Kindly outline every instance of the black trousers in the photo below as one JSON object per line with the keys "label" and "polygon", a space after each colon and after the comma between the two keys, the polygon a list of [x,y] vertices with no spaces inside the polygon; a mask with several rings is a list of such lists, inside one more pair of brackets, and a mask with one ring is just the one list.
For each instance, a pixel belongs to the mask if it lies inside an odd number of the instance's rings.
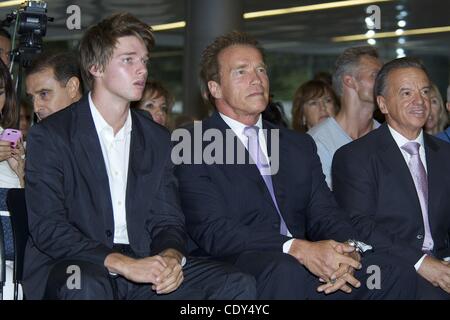
{"label": "black trousers", "polygon": [[[253,276],[243,273],[233,266],[229,264],[213,261],[202,258],[188,258],[186,264],[183,268],[184,280],[180,287],[172,293],[160,295],[153,291],[150,284],[141,284],[132,282],[120,276],[111,276],[107,269],[103,266],[84,261],[66,259],[55,263],[50,272],[45,293],[44,299],[73,300],[111,300],[115,299],[126,300],[151,300],[155,299],[166,300],[203,300],[207,299],[218,300],[251,300],[256,298],[256,283]],[[80,277],[78,284],[74,276],[74,268],[79,270]],[[122,253],[127,254],[126,250],[121,249]]]}
{"label": "black trousers", "polygon": [[353,288],[350,294],[340,291],[327,295],[317,292],[317,288],[321,285],[318,278],[312,274],[293,257],[281,252],[244,252],[232,261],[236,267],[247,273],[251,274],[256,278],[258,299],[282,299],[287,300],[298,299],[302,300],[307,299],[321,300],[328,299],[335,300],[400,299],[416,299],[417,275],[413,266],[409,268],[385,254],[369,253],[362,260],[362,269],[355,272],[355,276],[361,283],[361,288]]}
{"label": "black trousers", "polygon": [[442,289],[439,287],[435,287],[429,282],[420,276],[418,276],[417,289],[417,299],[422,300],[450,300],[450,294],[446,292]]}

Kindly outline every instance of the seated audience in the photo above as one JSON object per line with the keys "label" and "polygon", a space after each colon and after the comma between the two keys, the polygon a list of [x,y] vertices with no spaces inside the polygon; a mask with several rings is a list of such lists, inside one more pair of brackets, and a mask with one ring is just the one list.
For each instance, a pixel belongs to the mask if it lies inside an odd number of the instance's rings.
{"label": "seated audience", "polygon": [[[148,72],[147,65],[150,51],[154,44],[154,36],[148,25],[126,12],[113,15],[90,27],[84,34],[80,44],[80,59],[84,77],[91,91],[79,101],[49,117],[31,128],[28,139],[27,187],[26,194],[31,240],[27,244],[25,255],[24,289],[29,299],[134,299],[138,300],[161,299],[253,299],[255,295],[255,279],[240,272],[233,266],[207,260],[187,257],[184,217],[179,205],[177,185],[171,160],[171,143],[169,133],[140,112],[129,108],[130,102],[142,99]],[[79,282],[72,281],[78,269]]]}

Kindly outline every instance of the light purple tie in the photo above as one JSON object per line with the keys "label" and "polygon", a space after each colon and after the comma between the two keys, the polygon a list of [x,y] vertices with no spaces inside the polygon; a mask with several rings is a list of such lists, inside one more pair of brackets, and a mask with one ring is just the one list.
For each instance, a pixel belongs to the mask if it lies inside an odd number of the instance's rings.
{"label": "light purple tie", "polygon": [[260,173],[267,187],[272,199],[279,216],[280,220],[280,234],[284,235],[288,235],[288,231],[287,226],[282,216],[277,203],[274,192],[270,171],[270,165],[267,160],[260,147],[259,142],[258,135],[259,127],[255,126],[244,127],[244,135],[248,137],[248,151],[251,157],[257,166]]}
{"label": "light purple tie", "polygon": [[409,142],[400,147],[412,156],[408,164],[411,174],[413,178],[416,189],[418,195],[421,208],[425,232],[424,240],[422,248],[423,251],[432,251],[434,244],[431,234],[429,222],[428,211],[428,188],[427,175],[423,164],[420,158],[419,149],[421,145],[417,142]]}

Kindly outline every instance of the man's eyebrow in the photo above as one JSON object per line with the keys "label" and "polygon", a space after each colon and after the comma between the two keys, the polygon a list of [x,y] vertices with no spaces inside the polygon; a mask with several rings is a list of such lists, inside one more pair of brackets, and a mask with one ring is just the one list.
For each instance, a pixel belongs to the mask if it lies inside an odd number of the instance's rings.
{"label": "man's eyebrow", "polygon": [[125,52],[118,55],[118,56],[129,55],[134,55],[138,54],[134,51],[132,52]]}
{"label": "man's eyebrow", "polygon": [[34,91],[34,93],[40,93],[44,91],[53,91],[51,89],[45,88],[41,88],[39,89]]}
{"label": "man's eyebrow", "polygon": [[232,69],[237,69],[244,68],[248,66],[248,63],[241,62],[232,67]]}

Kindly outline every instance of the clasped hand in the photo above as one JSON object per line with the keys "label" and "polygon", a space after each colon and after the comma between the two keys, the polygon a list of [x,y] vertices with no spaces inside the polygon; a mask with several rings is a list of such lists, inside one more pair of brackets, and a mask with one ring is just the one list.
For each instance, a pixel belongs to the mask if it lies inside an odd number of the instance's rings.
{"label": "clasped hand", "polygon": [[329,294],[339,290],[349,293],[352,291],[350,285],[356,288],[360,287],[361,283],[353,276],[354,270],[361,268],[360,257],[353,247],[347,244],[341,243],[331,240],[312,242],[304,240],[295,239],[292,244],[289,253],[292,255],[312,273],[317,276],[323,282],[327,281],[327,283],[320,285],[316,290]]}

